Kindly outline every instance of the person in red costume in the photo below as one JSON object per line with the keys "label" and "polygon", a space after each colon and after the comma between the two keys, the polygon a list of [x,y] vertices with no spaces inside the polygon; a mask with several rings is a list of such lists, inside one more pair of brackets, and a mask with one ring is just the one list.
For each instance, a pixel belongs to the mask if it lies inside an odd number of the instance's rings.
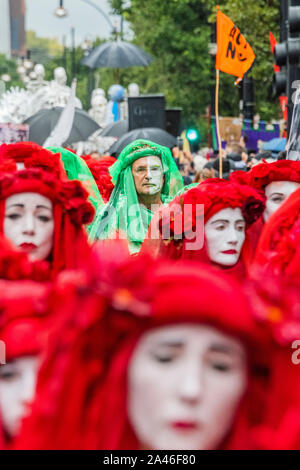
{"label": "person in red costume", "polygon": [[245,276],[253,255],[253,251],[248,239],[249,228],[261,215],[264,209],[264,197],[254,189],[239,184],[217,179],[209,179],[198,186],[175,198],[168,207],[163,209],[153,221],[150,226],[148,236],[143,245],[143,250],[150,250],[155,252],[157,256],[164,256],[175,260],[180,259],[190,259],[214,265],[234,275],[241,277]]}
{"label": "person in red costume", "polygon": [[[254,305],[261,321],[269,331],[272,337],[273,349],[270,359],[270,376],[269,380],[270,392],[265,404],[265,415],[262,423],[251,430],[258,449],[277,450],[300,450],[300,402],[299,389],[300,385],[299,378],[300,350],[300,297],[299,293],[300,271],[300,263],[293,265],[293,271],[289,270],[287,277],[284,272],[280,277],[275,271],[256,268],[252,276],[251,284],[247,286],[250,302]],[[277,212],[281,212],[282,206]]]}
{"label": "person in red costume", "polygon": [[276,276],[285,277],[293,282],[296,278],[300,281],[299,273],[300,259],[300,188],[292,194],[270,218],[264,226],[261,234],[254,261],[254,269],[263,269],[271,273]]}
{"label": "person in red costume", "polygon": [[[238,283],[210,267],[198,265],[197,270],[191,261],[180,261],[176,270],[170,261],[156,260],[142,255],[125,261],[112,272],[101,262],[97,281],[87,282],[86,277],[64,273],[57,282],[55,291],[66,320],[59,326],[59,342],[57,333],[53,338],[40,374],[32,414],[24,423],[23,431],[16,443],[16,449],[179,449],[252,448],[251,427],[261,423],[265,400],[268,395],[266,375],[262,372],[268,363],[268,335],[255,320]],[[103,281],[102,276],[109,272],[110,283]]]}
{"label": "person in red costume", "polygon": [[284,201],[295,191],[300,187],[300,161],[280,160],[272,163],[263,162],[253,167],[248,173],[239,171],[233,172],[230,176],[230,181],[248,185],[264,193],[266,197],[266,207],[262,216],[252,227],[249,232],[252,243],[252,245],[256,247],[258,243],[260,235],[264,225],[274,212],[276,212]]}
{"label": "person in red costume", "polygon": [[42,353],[46,338],[50,292],[50,285],[47,281],[49,276],[45,263],[39,261],[31,263],[26,254],[17,251],[2,238],[0,244],[0,339],[1,343],[0,384],[0,447],[10,448],[14,440],[20,431],[22,419],[29,413],[29,407],[34,397],[36,381]]}
{"label": "person in red costume", "polygon": [[[94,214],[94,209],[88,201],[88,195],[86,191],[78,181],[69,181],[61,175],[59,154],[55,155],[43,149],[33,147],[32,153],[24,159],[24,169],[17,171],[16,154],[13,159],[3,158],[0,162],[0,232],[15,245],[27,253],[31,260],[47,260],[50,264],[53,276],[63,269],[77,267],[88,251],[89,247],[83,225],[92,222]],[[22,154],[22,147],[18,146],[18,151]],[[24,148],[29,152],[27,143]]]}

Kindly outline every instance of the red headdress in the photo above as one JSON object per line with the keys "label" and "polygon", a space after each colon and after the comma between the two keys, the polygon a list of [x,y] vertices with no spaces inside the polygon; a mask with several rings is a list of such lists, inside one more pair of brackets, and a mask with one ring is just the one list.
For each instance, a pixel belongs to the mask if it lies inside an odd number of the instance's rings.
{"label": "red headdress", "polygon": [[[96,285],[87,285],[83,277],[77,276],[74,280],[63,272],[55,293],[65,300],[63,308],[68,318],[60,327],[59,340],[51,341],[48,357],[41,371],[36,400],[32,416],[25,425],[17,447],[23,449],[139,449],[139,444],[127,417],[127,369],[132,353],[141,335],[148,330],[162,325],[178,323],[204,323],[215,327],[241,340],[249,353],[250,380],[248,393],[238,412],[236,428],[224,443],[224,447],[246,448],[250,425],[259,423],[263,411],[260,400],[261,393],[265,394],[256,366],[264,364],[266,356],[261,350],[267,343],[266,335],[251,315],[248,302],[242,293],[239,285],[211,268],[188,262],[180,262],[177,269],[169,262],[141,256],[125,262],[111,274],[111,283],[104,282],[101,273]],[[105,266],[104,271],[110,270],[109,266]]]}
{"label": "red headdress", "polygon": [[291,181],[300,183],[300,161],[283,160],[279,160],[271,163],[264,162],[256,165],[248,172],[235,171],[230,176],[230,181],[248,185],[258,190],[263,190],[269,184],[275,181]]}
{"label": "red headdress", "polygon": [[[247,268],[251,261],[253,253],[247,235],[249,227],[260,217],[264,209],[264,202],[265,198],[252,188],[223,180],[217,179],[209,179],[196,187],[177,197],[167,207],[162,209],[152,220],[148,233],[148,237],[143,246],[142,250],[155,249],[158,254],[173,259],[192,259],[211,264],[207,253],[205,239],[203,246],[199,249],[191,249],[191,244],[195,242],[200,230],[204,231],[204,224],[215,214],[224,208],[240,208],[246,223],[246,237],[241,254],[242,265],[239,261],[233,269],[226,270],[241,275],[245,267]],[[170,232],[169,238],[164,237]],[[153,240],[153,234],[157,238]]]}
{"label": "red headdress", "polygon": [[111,194],[114,187],[110,173],[108,171],[109,167],[115,163],[116,159],[110,156],[105,156],[96,159],[89,155],[82,157],[87,164],[95,180],[99,190],[104,202],[107,203],[109,200]]}
{"label": "red headdress", "polygon": [[84,257],[88,247],[83,225],[91,222],[94,215],[94,209],[88,201],[88,194],[78,181],[69,181],[65,179],[60,179],[57,169],[56,156],[41,148],[40,152],[33,153],[24,161],[26,169],[18,171],[12,165],[12,160],[6,159],[2,161],[0,176],[0,234],[3,234],[3,224],[5,208],[5,199],[13,194],[25,192],[36,192],[50,199],[53,203],[53,210],[55,227],[53,249],[51,255],[51,267],[54,275],[59,271],[66,268],[75,268]]}
{"label": "red headdress", "polygon": [[1,171],[9,171],[9,166],[12,171],[17,169],[17,163],[23,163],[25,168],[34,168],[36,167],[55,174],[58,178],[67,180],[67,176],[59,153],[55,154],[48,150],[32,142],[21,142],[13,144],[4,144],[0,146],[0,167]]}

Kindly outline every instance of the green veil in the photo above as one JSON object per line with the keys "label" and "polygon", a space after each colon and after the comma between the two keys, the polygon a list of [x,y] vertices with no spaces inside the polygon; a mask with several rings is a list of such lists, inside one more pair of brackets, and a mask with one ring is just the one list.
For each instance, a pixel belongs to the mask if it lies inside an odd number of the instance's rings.
{"label": "green veil", "polygon": [[[95,218],[97,217],[97,212],[101,211],[104,207],[104,203],[96,183],[86,163],[82,158],[70,151],[64,148],[60,147],[48,147],[48,151],[49,150],[55,153],[60,153],[63,164],[69,180],[79,180],[83,184],[84,188],[88,191],[89,195],[89,200],[93,205],[96,211],[96,214]],[[90,233],[92,229],[95,222],[95,219],[87,228],[88,233]]]}
{"label": "green veil", "polygon": [[182,177],[168,148],[149,141],[140,139],[133,142],[123,149],[117,160],[109,169],[113,182],[115,186],[108,203],[97,216],[90,234],[91,239],[102,239],[115,238],[118,232],[120,238],[127,238],[129,245],[129,249],[131,253],[138,252],[146,236],[151,220],[153,213],[144,206],[139,204],[133,176],[131,168],[133,162],[141,158],[148,156],[157,156],[161,159],[164,177],[164,183],[161,194],[161,201],[166,204],[175,197],[176,193],[183,187],[183,182]]}

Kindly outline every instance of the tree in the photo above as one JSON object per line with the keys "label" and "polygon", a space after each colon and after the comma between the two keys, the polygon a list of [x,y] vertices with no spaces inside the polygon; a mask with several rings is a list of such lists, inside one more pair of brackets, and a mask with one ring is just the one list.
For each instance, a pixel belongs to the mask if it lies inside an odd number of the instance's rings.
{"label": "tree", "polygon": [[[249,74],[254,79],[255,101],[255,110],[260,114],[261,118],[267,120],[277,117],[279,105],[277,100],[272,96],[273,62],[273,57],[271,53],[269,39],[269,30],[279,39],[280,17],[280,0],[256,0],[253,3],[248,0],[220,0],[220,9],[232,19],[244,35],[254,51],[256,57],[254,65]],[[215,13],[211,18],[215,18]]]}
{"label": "tree", "polygon": [[148,52],[154,57],[155,61],[146,68],[126,69],[122,74],[122,83],[126,86],[129,81],[137,81],[142,91],[146,93],[164,93],[168,106],[182,106],[185,120],[194,121],[198,119],[200,114],[204,114],[207,105],[210,99],[210,87],[211,83],[210,68],[210,57],[208,53],[208,45],[210,38],[210,26],[207,21],[211,10],[207,8],[207,2],[203,0],[170,0],[166,3],[159,0],[132,0],[129,8],[125,9],[121,1],[115,0],[111,3],[115,8],[114,13],[121,13],[130,23],[135,36],[134,42]]}
{"label": "tree", "polygon": [[63,47],[56,37],[52,38],[46,38],[38,37],[34,31],[29,30],[26,34],[27,48],[31,53],[31,59],[36,63],[41,63],[45,65],[52,59],[63,54]]}
{"label": "tree", "polygon": [[3,74],[7,74],[10,76],[11,80],[7,83],[7,87],[5,88],[9,88],[12,86],[16,86],[23,87],[23,83],[20,78],[19,74],[17,72],[17,61],[14,59],[8,59],[4,54],[0,54],[0,79]]}
{"label": "tree", "polygon": [[[208,53],[208,43],[210,42],[211,26],[215,21],[216,13],[216,2],[212,0],[170,0],[166,2],[159,0],[131,0],[129,8],[124,0],[110,0],[113,12],[122,15],[129,22],[134,33],[134,42],[145,49],[154,57],[155,61],[147,68],[126,69],[122,74],[122,84],[127,85],[128,81],[134,80],[138,82],[143,92],[161,92],[165,94],[168,105],[183,106],[184,120],[194,120],[204,113],[205,108],[210,102],[210,91],[215,79],[210,57]],[[245,36],[256,54],[256,61],[251,73],[255,82],[255,107],[263,119],[277,118],[278,107],[276,101],[271,94],[273,71],[273,59],[270,49],[268,34],[270,30],[277,36],[279,32],[279,0],[220,0],[220,9],[233,20]],[[239,115],[239,89],[233,85],[235,77],[221,73],[220,104],[221,115]]]}

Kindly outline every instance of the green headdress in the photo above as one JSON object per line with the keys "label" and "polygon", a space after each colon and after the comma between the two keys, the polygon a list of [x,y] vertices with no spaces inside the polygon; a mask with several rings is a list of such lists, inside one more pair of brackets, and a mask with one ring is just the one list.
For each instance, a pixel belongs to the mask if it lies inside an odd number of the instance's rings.
{"label": "green headdress", "polygon": [[141,139],[133,142],[123,149],[116,162],[109,169],[115,187],[110,198],[109,202],[99,214],[94,223],[93,229],[91,232],[91,238],[100,239],[115,238],[116,231],[125,234],[130,243],[130,250],[133,252],[138,251],[146,235],[153,213],[145,207],[139,204],[131,168],[134,161],[147,156],[156,156],[160,158],[162,163],[164,178],[164,183],[161,194],[162,203],[167,203],[174,198],[176,194],[183,186],[183,182],[182,177],[176,165],[169,149],[153,142]]}

